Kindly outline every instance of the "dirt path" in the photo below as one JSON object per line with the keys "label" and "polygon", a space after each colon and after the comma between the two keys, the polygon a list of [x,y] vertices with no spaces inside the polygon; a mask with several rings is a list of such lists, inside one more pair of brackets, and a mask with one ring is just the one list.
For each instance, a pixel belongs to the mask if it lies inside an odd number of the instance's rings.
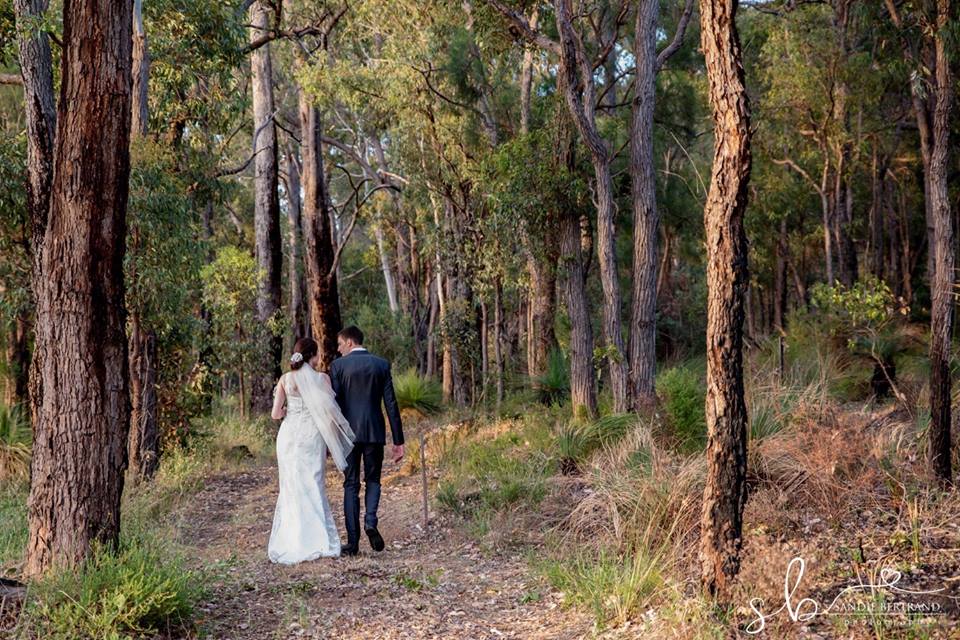
{"label": "dirt path", "polygon": [[[363,538],[360,557],[319,560],[290,567],[271,564],[265,556],[277,491],[276,468],[264,467],[211,478],[177,519],[180,542],[198,567],[204,567],[214,575],[207,597],[197,613],[203,636],[220,639],[309,638],[366,638],[377,639],[424,638],[580,638],[589,635],[593,621],[581,612],[560,609],[560,595],[545,589],[533,579],[520,550],[507,555],[482,551],[448,519],[434,518],[427,533],[421,527],[420,478],[385,472],[379,527],[387,542],[386,551],[375,555]],[[328,473],[326,486],[343,536],[341,476],[334,471]]]}

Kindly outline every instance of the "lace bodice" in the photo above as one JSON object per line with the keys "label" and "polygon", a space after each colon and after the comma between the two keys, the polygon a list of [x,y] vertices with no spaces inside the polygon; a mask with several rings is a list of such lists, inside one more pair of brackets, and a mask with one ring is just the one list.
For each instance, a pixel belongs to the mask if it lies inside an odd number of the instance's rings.
{"label": "lace bodice", "polygon": [[287,414],[297,413],[303,411],[305,407],[301,394],[291,373],[285,373],[281,378],[281,382],[286,396],[287,410]]}

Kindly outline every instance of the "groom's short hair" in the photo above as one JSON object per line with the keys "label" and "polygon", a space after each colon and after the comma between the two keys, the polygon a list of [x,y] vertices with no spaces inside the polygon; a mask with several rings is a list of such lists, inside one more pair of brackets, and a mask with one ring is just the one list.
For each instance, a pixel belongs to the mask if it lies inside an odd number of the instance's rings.
{"label": "groom's short hair", "polygon": [[345,340],[349,340],[358,345],[363,345],[364,335],[359,328],[354,325],[350,325],[338,332],[338,336]]}

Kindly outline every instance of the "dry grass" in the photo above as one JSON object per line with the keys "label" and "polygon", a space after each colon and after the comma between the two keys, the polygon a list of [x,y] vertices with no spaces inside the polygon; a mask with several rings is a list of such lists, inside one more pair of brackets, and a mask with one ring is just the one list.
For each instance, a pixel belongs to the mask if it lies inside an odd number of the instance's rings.
{"label": "dry grass", "polygon": [[[554,479],[545,519],[552,527],[552,557],[562,557],[574,548],[573,565],[590,556],[601,567],[610,554],[642,564],[645,578],[658,575],[657,587],[646,590],[638,601],[628,601],[614,588],[604,620],[612,626],[640,625],[642,637],[723,637],[752,619],[746,604],[752,596],[782,604],[784,573],[789,560],[800,555],[807,561],[804,593],[826,597],[859,576],[865,580],[892,563],[912,573],[907,580],[931,579],[921,585],[954,584],[960,569],[959,495],[933,489],[925,470],[923,414],[914,407],[840,404],[830,395],[827,377],[807,371],[791,371],[782,385],[762,370],[748,381],[748,408],[752,416],[748,466],[749,498],[745,515],[743,563],[736,600],[745,606],[721,615],[698,595],[697,557],[701,500],[705,470],[704,454],[683,455],[661,437],[655,416],[641,423],[616,445],[596,452],[584,467],[582,477]],[[892,619],[845,620],[841,617],[819,624],[826,637],[945,637],[942,626],[918,631],[915,622],[906,621],[907,630],[900,636]],[[579,602],[587,602],[603,581],[580,568]],[[788,617],[770,626],[770,637],[791,637],[799,630]],[[630,581],[629,570],[619,578]]]}

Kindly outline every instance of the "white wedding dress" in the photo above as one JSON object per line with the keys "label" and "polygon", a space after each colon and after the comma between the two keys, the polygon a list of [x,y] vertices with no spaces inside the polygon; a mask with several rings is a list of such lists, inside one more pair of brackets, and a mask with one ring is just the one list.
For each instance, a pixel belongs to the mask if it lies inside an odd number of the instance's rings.
{"label": "white wedding dress", "polygon": [[273,563],[291,564],[340,555],[341,542],[326,493],[325,482],[326,455],[329,450],[334,461],[341,470],[352,447],[353,433],[338,406],[328,376],[314,370],[305,362],[300,369],[282,376],[280,381],[286,396],[286,412],[277,437],[277,453],[279,476],[279,492],[268,549],[268,557]]}

